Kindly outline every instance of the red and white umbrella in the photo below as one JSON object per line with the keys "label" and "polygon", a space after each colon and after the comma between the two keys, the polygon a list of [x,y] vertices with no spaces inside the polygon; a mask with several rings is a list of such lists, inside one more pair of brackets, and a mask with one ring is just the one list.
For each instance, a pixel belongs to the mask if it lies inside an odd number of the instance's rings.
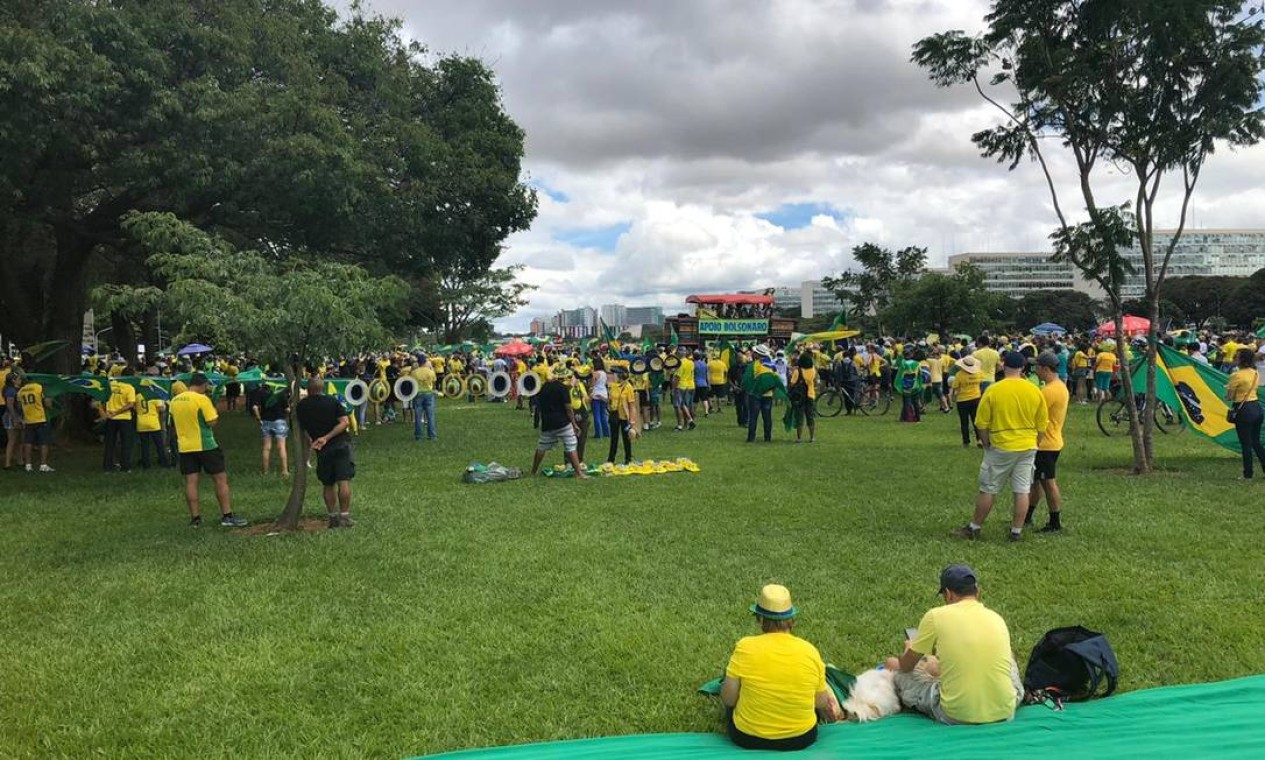
{"label": "red and white umbrella", "polygon": [[[1125,334],[1129,336],[1145,334],[1149,329],[1152,323],[1147,319],[1131,315],[1125,315],[1123,319],[1123,326]],[[1114,320],[1111,320],[1098,327],[1097,332],[1099,336],[1115,336],[1116,325]]]}

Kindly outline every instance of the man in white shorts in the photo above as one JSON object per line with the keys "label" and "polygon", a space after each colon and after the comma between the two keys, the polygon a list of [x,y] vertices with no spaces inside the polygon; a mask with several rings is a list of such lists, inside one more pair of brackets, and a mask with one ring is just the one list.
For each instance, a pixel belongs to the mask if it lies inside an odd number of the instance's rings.
{"label": "man in white shorts", "polygon": [[1027,360],[1020,352],[1007,352],[1004,361],[1005,379],[990,386],[981,398],[976,417],[976,426],[985,451],[979,474],[979,489],[972,521],[951,533],[956,537],[973,540],[980,536],[982,525],[993,507],[996,495],[1009,483],[1014,496],[1014,505],[1010,541],[1019,541],[1028,509],[1038,439],[1048,426],[1048,407],[1044,395],[1022,376]]}
{"label": "man in white shorts", "polygon": [[531,473],[536,476],[545,455],[559,442],[563,444],[565,456],[570,463],[578,479],[588,478],[577,454],[579,425],[573,411],[570,392],[563,381],[570,375],[569,370],[559,366],[553,369],[548,381],[544,383],[534,400],[540,415],[540,435]]}

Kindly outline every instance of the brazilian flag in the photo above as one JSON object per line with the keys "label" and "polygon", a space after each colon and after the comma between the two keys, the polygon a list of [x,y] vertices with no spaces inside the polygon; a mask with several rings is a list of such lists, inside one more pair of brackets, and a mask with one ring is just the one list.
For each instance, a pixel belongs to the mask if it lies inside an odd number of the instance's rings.
{"label": "brazilian flag", "polygon": [[148,401],[157,401],[168,402],[171,397],[171,380],[165,378],[144,376],[142,377],[116,377],[111,380],[115,382],[122,382],[135,388],[139,396]]}
{"label": "brazilian flag", "polygon": [[778,373],[770,367],[762,365],[767,371],[756,373],[756,365],[760,363],[758,359],[749,363],[744,371],[740,385],[750,398],[759,398],[772,390],[774,399],[780,399],[786,408],[782,423],[787,431],[794,429],[794,410],[788,392]]}
{"label": "brazilian flag", "polygon": [[87,395],[101,403],[108,402],[111,392],[106,378],[93,375],[82,375],[78,376],[31,373],[25,376],[42,386],[45,394],[49,399],[68,393],[75,393]]}
{"label": "brazilian flag", "polygon": [[[1174,410],[1180,410],[1186,425],[1198,435],[1232,451],[1241,452],[1235,426],[1227,420],[1228,407],[1225,398],[1229,376],[1209,366],[1196,361],[1165,345],[1160,345],[1157,362],[1156,397]],[[1145,361],[1139,360],[1132,367],[1134,393],[1145,392],[1146,372]],[[1265,393],[1258,389],[1258,398],[1265,402]]]}
{"label": "brazilian flag", "polygon": [[325,385],[325,393],[338,401],[347,415],[354,415],[354,407],[348,400],[346,396],[346,391],[347,385],[354,379],[350,378],[331,378],[326,380]]}

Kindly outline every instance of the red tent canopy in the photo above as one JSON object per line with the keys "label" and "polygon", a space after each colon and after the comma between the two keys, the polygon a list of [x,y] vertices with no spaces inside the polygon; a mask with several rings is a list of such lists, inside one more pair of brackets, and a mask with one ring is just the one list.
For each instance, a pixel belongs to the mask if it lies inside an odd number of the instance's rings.
{"label": "red tent canopy", "polygon": [[494,354],[501,356],[524,356],[532,354],[535,350],[533,346],[519,339],[515,338],[509,342],[494,349]]}
{"label": "red tent canopy", "polygon": [[[1124,331],[1126,335],[1136,335],[1146,333],[1149,329],[1151,324],[1149,320],[1144,318],[1131,315],[1124,315],[1123,322]],[[1104,324],[1099,326],[1097,331],[1100,336],[1109,336],[1115,334],[1116,326],[1115,321],[1111,320]]]}
{"label": "red tent canopy", "polygon": [[752,305],[770,305],[775,301],[771,296],[752,294],[725,294],[723,295],[691,295],[685,299],[687,303],[707,305],[737,304]]}

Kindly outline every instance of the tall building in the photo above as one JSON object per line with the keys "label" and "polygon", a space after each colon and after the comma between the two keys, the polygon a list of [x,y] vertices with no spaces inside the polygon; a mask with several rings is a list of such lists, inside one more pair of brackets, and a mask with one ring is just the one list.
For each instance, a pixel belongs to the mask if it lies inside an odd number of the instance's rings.
{"label": "tall building", "polygon": [[631,324],[627,317],[627,307],[621,304],[608,304],[600,307],[600,320],[608,327],[619,331]]}
{"label": "tall building", "polygon": [[592,337],[597,334],[598,311],[591,307],[585,306],[577,309],[560,311],[551,319],[551,325],[554,333],[566,337],[577,338]]}
{"label": "tall building", "polygon": [[[1265,229],[1201,229],[1184,231],[1170,260],[1166,277],[1199,276],[1227,276],[1246,277],[1265,267]],[[1127,278],[1122,288],[1122,295],[1124,299],[1139,298],[1145,296],[1145,280],[1143,272],[1141,246],[1136,242],[1123,253],[1134,266],[1137,274]],[[1155,230],[1153,248],[1157,264],[1170,244],[1176,230]]]}
{"label": "tall building", "polygon": [[1031,291],[1044,290],[1080,290],[1090,292],[1092,284],[1085,281],[1070,263],[1054,262],[1048,252],[994,252],[990,253],[963,253],[949,257],[949,270],[956,270],[969,264],[982,272],[987,290],[1018,298]]}
{"label": "tall building", "polygon": [[630,326],[637,325],[654,325],[660,327],[664,325],[664,312],[662,307],[656,306],[646,306],[638,307],[634,306],[625,308],[626,325]]}
{"label": "tall building", "polygon": [[531,320],[530,327],[531,334],[538,337],[546,335],[549,331],[550,323],[540,318],[535,318]]}
{"label": "tall building", "polygon": [[839,311],[842,307],[834,293],[824,287],[820,280],[807,280],[796,286],[785,286],[772,288],[775,306],[779,312],[796,311],[801,317],[808,318]]}

